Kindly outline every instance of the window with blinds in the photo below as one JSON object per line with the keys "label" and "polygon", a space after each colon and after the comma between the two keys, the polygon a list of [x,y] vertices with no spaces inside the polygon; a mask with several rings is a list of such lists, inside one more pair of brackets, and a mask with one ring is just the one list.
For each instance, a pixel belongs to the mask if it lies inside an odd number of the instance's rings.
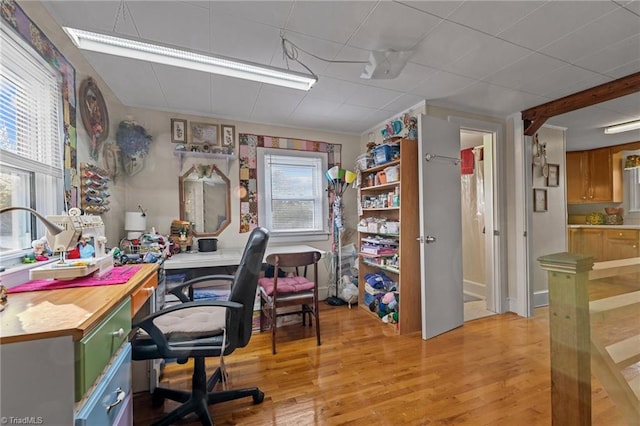
{"label": "window with blinds", "polygon": [[[3,22],[0,26],[0,41],[2,48],[0,59],[0,207],[15,206],[31,207],[44,215],[61,213],[63,207],[63,125],[61,113],[61,86],[58,73],[41,58],[39,54],[23,41]],[[0,252],[5,256],[14,252],[21,255],[21,250],[31,248],[31,241],[44,236],[44,229],[28,212],[17,211],[3,214],[0,220]]]}
{"label": "window with blinds", "polygon": [[328,205],[324,173],[327,168],[327,156],[323,153],[276,149],[258,148],[258,160],[259,186],[258,191],[259,223],[270,230],[273,239],[283,241],[304,241],[326,239],[328,235]]}

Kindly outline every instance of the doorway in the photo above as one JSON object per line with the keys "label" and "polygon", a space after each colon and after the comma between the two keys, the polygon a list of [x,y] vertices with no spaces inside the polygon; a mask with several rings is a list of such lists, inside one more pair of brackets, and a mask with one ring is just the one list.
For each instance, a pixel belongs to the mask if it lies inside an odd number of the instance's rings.
{"label": "doorway", "polygon": [[[462,229],[463,284],[464,300],[464,322],[496,314],[493,310],[489,309],[487,303],[488,295],[492,293],[488,287],[493,285],[492,274],[487,271],[491,266],[491,243],[492,236],[487,234],[486,222],[493,223],[492,210],[486,206],[491,204],[492,185],[491,172],[491,167],[485,167],[485,150],[487,159],[492,159],[493,135],[486,132],[461,128],[460,134],[461,152],[461,207]],[[488,179],[484,179],[488,172]]]}

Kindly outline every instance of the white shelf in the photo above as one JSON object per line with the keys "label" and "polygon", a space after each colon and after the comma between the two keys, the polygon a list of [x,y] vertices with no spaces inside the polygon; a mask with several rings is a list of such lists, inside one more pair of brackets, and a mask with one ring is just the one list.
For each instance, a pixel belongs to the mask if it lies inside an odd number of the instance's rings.
{"label": "white shelf", "polygon": [[174,156],[179,157],[180,163],[180,171],[182,171],[185,156],[186,157],[207,158],[222,159],[226,160],[226,173],[229,174],[230,164],[230,160],[233,160],[237,158],[235,154],[211,153],[200,152],[186,151],[178,151],[174,150]]}

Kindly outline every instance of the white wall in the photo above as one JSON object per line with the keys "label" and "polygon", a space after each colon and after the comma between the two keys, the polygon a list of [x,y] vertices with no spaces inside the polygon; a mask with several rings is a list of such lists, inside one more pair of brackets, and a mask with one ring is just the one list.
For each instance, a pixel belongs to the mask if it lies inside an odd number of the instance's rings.
{"label": "white wall", "polygon": [[[565,130],[544,125],[538,132],[539,143],[546,143],[547,163],[552,164],[558,164],[560,168],[559,187],[548,187],[546,178],[542,174],[541,167],[532,167],[532,188],[547,189],[547,212],[533,212],[531,228],[532,249],[531,258],[536,259],[543,255],[566,251],[567,231],[567,208],[565,194]],[[542,270],[537,261],[531,263],[532,271],[532,286],[534,294],[534,306],[546,305],[548,301],[548,290],[547,271]]]}

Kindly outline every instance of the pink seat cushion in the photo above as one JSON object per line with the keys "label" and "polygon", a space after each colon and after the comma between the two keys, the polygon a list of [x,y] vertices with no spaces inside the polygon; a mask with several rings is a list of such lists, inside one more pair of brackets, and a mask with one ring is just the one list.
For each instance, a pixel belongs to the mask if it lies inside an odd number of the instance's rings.
{"label": "pink seat cushion", "polygon": [[[313,289],[315,285],[313,281],[310,281],[304,277],[294,276],[295,277],[278,278],[278,293],[296,293],[308,290]],[[274,278],[259,278],[259,284],[267,295],[271,296],[273,294],[274,284]]]}

